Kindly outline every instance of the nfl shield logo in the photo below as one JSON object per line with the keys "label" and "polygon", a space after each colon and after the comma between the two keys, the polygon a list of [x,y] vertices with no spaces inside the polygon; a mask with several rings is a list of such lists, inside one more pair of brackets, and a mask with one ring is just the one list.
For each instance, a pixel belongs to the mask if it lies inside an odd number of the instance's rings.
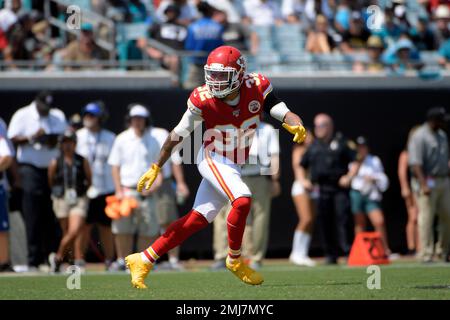
{"label": "nfl shield logo", "polygon": [[238,117],[240,114],[240,109],[237,109],[232,112],[232,113],[234,117]]}

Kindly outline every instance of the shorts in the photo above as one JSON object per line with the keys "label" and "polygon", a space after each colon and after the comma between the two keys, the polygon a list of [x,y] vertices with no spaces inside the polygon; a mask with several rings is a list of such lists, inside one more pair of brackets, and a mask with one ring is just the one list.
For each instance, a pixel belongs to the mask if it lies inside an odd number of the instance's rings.
{"label": "shorts", "polygon": [[156,206],[154,196],[144,197],[139,194],[136,190],[125,188],[124,195],[135,198],[138,203],[138,208],[134,209],[130,216],[111,221],[111,228],[113,235],[133,235],[137,233],[139,236],[150,237],[154,237],[159,235],[159,222],[157,218],[155,210]]}
{"label": "shorts", "polygon": [[305,194],[305,189],[300,181],[297,180],[293,183],[291,191],[291,196],[293,197]]}
{"label": "shorts", "polygon": [[72,205],[67,204],[64,198],[60,198],[52,197],[53,203],[53,208],[55,215],[58,219],[62,219],[67,218],[71,215],[78,215],[82,217],[86,217],[87,213],[88,201],[86,197],[81,197],[77,198],[76,204]]}
{"label": "shorts", "polygon": [[9,231],[10,223],[9,225],[8,207],[7,198],[7,194],[3,186],[0,186],[0,232],[4,232]]}
{"label": "shorts", "polygon": [[381,209],[381,205],[380,201],[377,201],[369,199],[368,196],[362,195],[361,192],[355,190],[351,190],[350,192],[351,208],[353,214],[356,214],[363,213],[367,214],[375,210]]}
{"label": "shorts", "polygon": [[210,224],[220,211],[228,202],[232,203],[236,199],[243,197],[251,197],[252,194],[246,183],[242,180],[241,173],[241,166],[237,165],[227,158],[221,155],[211,152],[201,148],[197,159],[198,169],[203,178],[197,191],[193,209],[203,215]]}
{"label": "shorts", "polygon": [[155,194],[156,207],[156,211],[159,222],[161,226],[167,225],[174,221],[178,219],[178,215],[176,203],[176,195],[175,191],[173,187],[173,183],[171,179],[164,179],[161,187]]}
{"label": "shorts", "polygon": [[90,199],[88,209],[86,221],[87,224],[100,224],[106,226],[111,226],[111,219],[107,216],[105,212],[106,204],[106,198],[112,194],[107,194],[105,195],[101,195],[95,198]]}

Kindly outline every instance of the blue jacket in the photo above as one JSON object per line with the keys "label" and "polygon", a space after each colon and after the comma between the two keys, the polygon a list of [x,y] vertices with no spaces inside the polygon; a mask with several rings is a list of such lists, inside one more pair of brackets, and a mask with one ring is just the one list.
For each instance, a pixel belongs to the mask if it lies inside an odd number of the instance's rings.
{"label": "blue jacket", "polygon": [[[209,18],[202,18],[189,25],[187,37],[185,41],[185,49],[191,51],[203,51],[208,53],[219,46],[223,45],[223,41],[222,37],[224,29],[222,25]],[[205,64],[206,60],[206,56],[204,57],[193,57],[192,62],[199,65]]]}

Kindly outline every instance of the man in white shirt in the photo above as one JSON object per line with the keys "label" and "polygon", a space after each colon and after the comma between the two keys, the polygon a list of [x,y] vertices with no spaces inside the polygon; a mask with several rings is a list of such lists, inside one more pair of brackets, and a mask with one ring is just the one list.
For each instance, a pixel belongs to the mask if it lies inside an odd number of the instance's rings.
{"label": "man in white shirt", "polygon": [[31,104],[22,108],[15,112],[10,122],[8,130],[8,136],[17,147],[17,161],[19,165],[19,174],[21,178],[23,191],[22,204],[27,233],[29,266],[38,267],[55,248],[57,244],[56,234],[57,224],[53,213],[47,171],[49,165],[52,159],[58,157],[57,140],[58,136],[64,132],[67,126],[65,115],[60,109],[52,108],[53,100],[52,94],[44,91],[39,93]]}
{"label": "man in white shirt", "polygon": [[[77,250],[81,251],[81,257],[83,257],[86,246],[89,241],[92,229],[95,224],[98,228],[100,239],[105,257],[105,265],[108,270],[114,258],[114,249],[113,238],[111,230],[111,220],[105,213],[106,201],[106,197],[114,194],[115,190],[111,172],[111,167],[108,163],[108,158],[110,154],[116,135],[110,131],[102,127],[106,119],[107,114],[102,101],[88,103],[84,108],[82,113],[82,117],[83,128],[77,131],[77,153],[87,159],[91,167],[92,177],[92,182],[91,187],[87,190],[87,195],[90,200],[88,210],[85,229],[80,238],[76,242],[75,246],[82,246]],[[83,265],[84,261],[79,261]]]}
{"label": "man in white shirt", "polygon": [[129,216],[112,221],[112,230],[115,240],[117,255],[117,269],[121,270],[125,270],[125,265],[124,258],[132,252],[133,248],[133,237],[136,232],[138,233],[138,241],[137,246],[139,250],[144,250],[149,242],[153,241],[159,234],[159,223],[156,213],[154,193],[161,186],[163,178],[159,175],[155,185],[149,190],[141,195],[134,189],[141,176],[153,162],[157,160],[160,150],[158,141],[152,137],[148,129],[149,125],[149,113],[148,109],[139,104],[130,105],[128,114],[129,120],[129,128],[118,135],[114,143],[107,163],[112,166],[112,175],[114,182],[116,197],[120,199],[127,197],[131,197],[137,200],[138,204],[138,208],[133,210],[133,213]]}
{"label": "man in white shirt", "polygon": [[[178,195],[183,198],[186,198],[189,194],[189,189],[184,179],[184,175],[182,165],[182,160],[178,152],[174,152],[169,160],[162,168],[163,181],[160,189],[155,193],[156,205],[156,209],[161,229],[161,233],[162,235],[170,224],[178,219],[178,212],[176,204]],[[169,131],[163,128],[152,126],[149,129],[151,136],[157,140],[160,150],[169,135]],[[179,270],[183,268],[179,262],[179,247],[177,247],[168,252],[169,260],[169,265],[170,269]],[[174,177],[176,184],[176,191],[173,185],[173,179]]]}
{"label": "man in white shirt", "polygon": [[245,0],[244,3],[245,16],[249,18],[252,25],[257,26],[270,26],[282,23],[282,17],[280,8],[277,2],[270,0]]}
{"label": "man in white shirt", "polygon": [[[280,194],[281,189],[279,181],[280,176],[279,169],[279,156],[280,150],[278,133],[273,126],[265,122],[261,122],[253,139],[249,155],[248,163],[242,167],[242,173],[243,179],[250,189],[252,193],[252,207],[248,218],[243,240],[243,255],[250,259],[252,268],[259,269],[266,254],[268,243],[270,214],[271,210],[271,200]],[[228,246],[226,229],[227,217],[230,207],[226,206],[221,211],[214,221],[214,240],[215,262],[213,265],[213,269],[225,268],[225,260],[228,253]]]}
{"label": "man in white shirt", "polygon": [[[10,265],[9,248],[9,220],[8,213],[7,196],[5,186],[0,182],[0,272],[13,271]],[[13,159],[13,155],[7,141],[4,136],[0,136],[0,176],[1,180],[6,171],[12,163]]]}

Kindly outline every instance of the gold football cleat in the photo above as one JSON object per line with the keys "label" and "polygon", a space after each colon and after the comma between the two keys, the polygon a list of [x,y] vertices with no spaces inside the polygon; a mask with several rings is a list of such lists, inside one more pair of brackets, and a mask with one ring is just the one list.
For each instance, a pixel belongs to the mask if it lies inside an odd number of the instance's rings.
{"label": "gold football cleat", "polygon": [[244,263],[244,262],[241,256],[240,258],[236,259],[232,262],[227,258],[226,262],[226,266],[228,270],[229,270],[235,275],[242,281],[247,284],[254,285],[258,285],[263,284],[264,280],[261,274],[257,272]]}
{"label": "gold football cleat", "polygon": [[152,270],[153,266],[152,264],[145,264],[142,258],[140,253],[136,253],[130,255],[125,258],[126,265],[130,271],[131,275],[131,283],[134,288],[143,289],[147,288],[144,281],[150,271]]}

